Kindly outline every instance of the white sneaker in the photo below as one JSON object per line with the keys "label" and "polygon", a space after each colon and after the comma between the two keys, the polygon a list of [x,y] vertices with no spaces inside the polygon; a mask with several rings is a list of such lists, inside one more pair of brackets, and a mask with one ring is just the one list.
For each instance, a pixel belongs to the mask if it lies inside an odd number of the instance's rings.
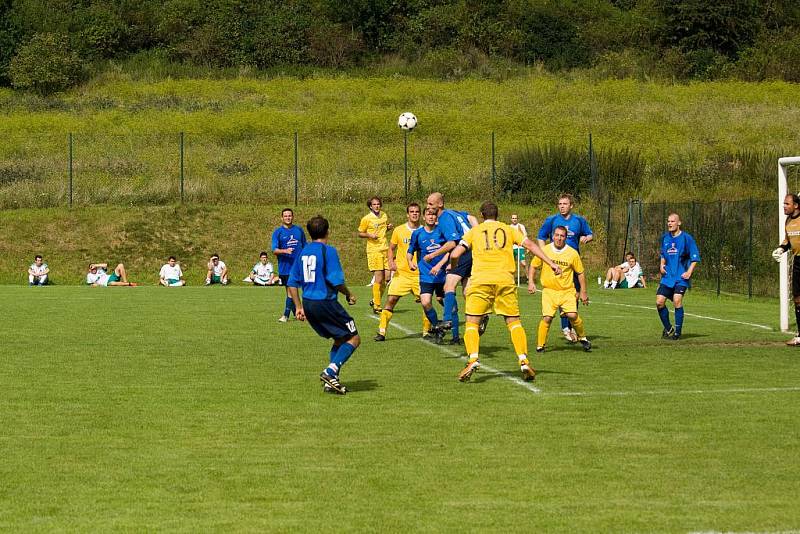
{"label": "white sneaker", "polygon": [[787,347],[788,346],[800,346],[800,336],[797,336],[786,342]]}
{"label": "white sneaker", "polygon": [[211,280],[206,278],[205,283],[206,286],[211,285]]}
{"label": "white sneaker", "polygon": [[283,315],[278,319],[278,322],[284,323],[288,322],[288,317]]}
{"label": "white sneaker", "polygon": [[569,328],[564,328],[562,331],[563,334],[565,339],[570,343],[575,343],[579,340],[578,339],[577,335],[573,329]]}

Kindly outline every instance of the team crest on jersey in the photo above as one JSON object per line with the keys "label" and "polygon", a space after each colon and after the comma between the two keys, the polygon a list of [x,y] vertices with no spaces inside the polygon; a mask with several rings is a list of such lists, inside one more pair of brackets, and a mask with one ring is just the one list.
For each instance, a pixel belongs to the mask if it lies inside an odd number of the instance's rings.
{"label": "team crest on jersey", "polygon": [[675,242],[672,242],[666,252],[668,253],[666,254],[677,254],[678,252],[678,250]]}

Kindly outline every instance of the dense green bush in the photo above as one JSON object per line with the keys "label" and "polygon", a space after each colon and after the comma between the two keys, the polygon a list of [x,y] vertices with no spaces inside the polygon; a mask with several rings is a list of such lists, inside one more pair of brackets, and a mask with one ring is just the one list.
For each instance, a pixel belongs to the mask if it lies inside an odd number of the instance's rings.
{"label": "dense green bush", "polygon": [[35,35],[30,41],[20,47],[11,61],[9,68],[9,76],[14,87],[21,89],[29,89],[41,94],[46,94],[65,89],[78,81],[81,70],[81,62],[78,54],[71,50],[68,37],[61,34],[45,33]]}
{"label": "dense green bush", "polygon": [[800,36],[795,29],[788,28],[776,33],[766,34],[752,47],[744,51],[733,70],[734,74],[747,81],[761,81],[769,79],[781,79],[794,82],[800,82],[800,40]]}

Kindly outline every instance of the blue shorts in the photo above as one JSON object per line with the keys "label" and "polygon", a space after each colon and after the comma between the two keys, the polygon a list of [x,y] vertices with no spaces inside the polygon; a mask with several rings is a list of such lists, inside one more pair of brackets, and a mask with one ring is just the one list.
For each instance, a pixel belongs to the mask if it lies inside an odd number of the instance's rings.
{"label": "blue shorts", "polygon": [[657,290],[657,295],[660,295],[672,301],[675,294],[684,295],[688,289],[688,287],[684,285],[677,285],[674,287],[670,287],[660,284]]}
{"label": "blue shorts", "polygon": [[467,248],[466,252],[459,257],[456,267],[447,272],[449,274],[454,274],[459,276],[463,279],[464,278],[468,278],[471,276],[472,264],[472,251]]}
{"label": "blue shorts", "polygon": [[420,294],[435,294],[437,297],[442,298],[444,297],[444,283],[438,283],[420,282]]}
{"label": "blue shorts", "polygon": [[280,276],[279,274],[280,285],[283,285],[285,288],[288,284],[289,274],[285,275],[281,274]]}
{"label": "blue shorts", "polygon": [[342,339],[347,340],[358,334],[353,318],[351,317],[337,300],[311,300],[303,299],[303,306],[307,321],[317,334],[324,338],[332,338],[336,340]]}

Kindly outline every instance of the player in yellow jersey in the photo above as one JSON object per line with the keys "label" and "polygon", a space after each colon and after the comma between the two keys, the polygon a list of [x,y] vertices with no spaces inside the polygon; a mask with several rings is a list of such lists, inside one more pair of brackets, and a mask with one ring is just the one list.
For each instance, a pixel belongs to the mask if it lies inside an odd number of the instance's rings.
{"label": "player in yellow jersey", "polygon": [[[376,341],[384,341],[387,329],[392,317],[394,308],[401,297],[413,293],[416,297],[420,297],[420,282],[419,271],[410,269],[408,261],[408,250],[413,232],[419,228],[421,209],[419,203],[410,203],[407,207],[407,223],[397,227],[393,230],[388,252],[388,262],[390,271],[395,273],[389,284],[387,301],[381,313],[378,332],[374,339]],[[426,335],[431,325],[423,312],[423,336]]]}
{"label": "player in yellow jersey", "polygon": [[372,287],[373,297],[370,303],[375,313],[381,313],[381,301],[386,282],[389,275],[387,232],[392,229],[392,225],[388,221],[388,215],[381,210],[382,204],[380,197],[374,196],[367,202],[370,212],[361,219],[358,229],[359,237],[367,240],[366,249],[368,268],[372,273],[374,278]]}
{"label": "player in yellow jersey", "polygon": [[549,261],[545,267],[541,258],[535,258],[530,267],[528,275],[529,282],[528,291],[532,294],[537,291],[535,281],[536,269],[542,268],[541,276],[542,292],[542,319],[538,327],[537,345],[536,352],[544,351],[551,322],[559,307],[563,310],[571,325],[575,330],[579,341],[586,352],[591,351],[591,343],[586,337],[583,321],[577,312],[576,291],[573,275],[577,275],[580,285],[579,298],[584,305],[588,305],[588,299],[584,269],[580,256],[576,250],[566,244],[567,227],[559,226],[554,229],[551,243],[545,246],[543,250],[547,257],[561,268],[559,273],[554,271]]}
{"label": "player in yellow jersey", "polygon": [[473,266],[470,281],[466,290],[466,323],[464,339],[468,362],[457,378],[461,381],[468,381],[473,373],[480,367],[479,356],[480,335],[479,326],[481,319],[493,310],[498,315],[504,316],[524,379],[531,382],[535,377],[535,371],[527,358],[528,347],[526,334],[521,322],[517,292],[514,275],[516,269],[513,245],[520,245],[549,265],[557,272],[561,272],[559,266],[547,257],[536,243],[523,236],[520,231],[498,221],[498,208],[495,203],[488,201],[482,204],[480,210],[483,222],[465,233],[460,243],[451,254],[451,262],[456,263],[459,257],[468,250],[472,251]]}

